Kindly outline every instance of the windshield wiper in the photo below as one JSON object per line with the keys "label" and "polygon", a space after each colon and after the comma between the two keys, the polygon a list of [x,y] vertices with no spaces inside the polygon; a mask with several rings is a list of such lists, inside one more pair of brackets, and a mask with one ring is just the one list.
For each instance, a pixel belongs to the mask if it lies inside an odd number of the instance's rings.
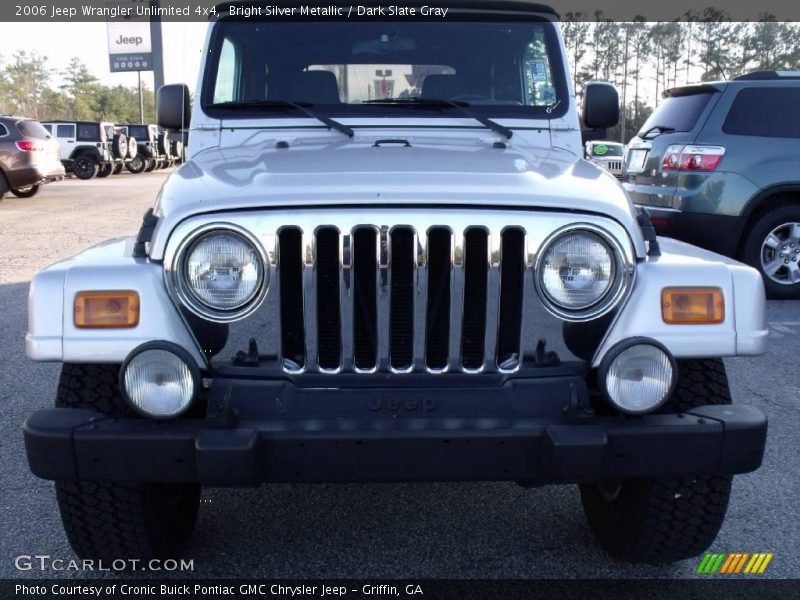
{"label": "windshield wiper", "polygon": [[468,110],[470,104],[467,102],[434,98],[430,98],[408,97],[410,98],[390,98],[367,100],[362,103],[368,104],[407,105],[432,106],[446,106],[458,109],[466,116],[479,122],[487,128],[506,137],[508,139],[513,138],[513,131],[493,120]]}
{"label": "windshield wiper", "polygon": [[[650,128],[643,133],[639,134],[639,137],[643,139],[647,139],[650,134],[658,130],[658,135],[665,133],[675,132],[675,128],[669,127],[659,126],[655,126]],[[652,137],[657,137],[656,135]]]}
{"label": "windshield wiper", "polygon": [[270,109],[291,108],[295,109],[316,120],[326,125],[330,131],[330,129],[338,131],[352,138],[355,134],[353,129],[327,116],[318,114],[308,108],[314,105],[309,103],[306,107],[302,104],[285,100],[246,100],[244,101],[234,101],[210,104],[207,108],[220,109],[242,110],[253,109]]}

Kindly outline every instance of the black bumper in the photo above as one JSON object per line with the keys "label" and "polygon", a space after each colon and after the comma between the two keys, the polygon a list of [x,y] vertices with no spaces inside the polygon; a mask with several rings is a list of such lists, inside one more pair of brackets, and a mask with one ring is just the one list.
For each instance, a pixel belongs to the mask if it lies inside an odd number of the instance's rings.
{"label": "black bumper", "polygon": [[590,482],[604,479],[675,475],[737,474],[756,470],[762,462],[767,430],[766,416],[751,406],[702,406],[682,415],[652,415],[634,418],[610,417],[473,416],[428,414],[349,417],[344,416],[244,418],[233,425],[201,419],[158,422],[141,419],[112,419],[94,411],[62,408],[37,411],[25,423],[24,434],[30,468],[35,475],[50,480],[145,481],[192,481],[215,486],[245,486],[268,482],[507,480],[534,483]]}
{"label": "black bumper", "polygon": [[640,205],[647,209],[654,227],[658,235],[677,239],[727,256],[736,257],[746,219],[742,217],[668,210],[645,205]]}

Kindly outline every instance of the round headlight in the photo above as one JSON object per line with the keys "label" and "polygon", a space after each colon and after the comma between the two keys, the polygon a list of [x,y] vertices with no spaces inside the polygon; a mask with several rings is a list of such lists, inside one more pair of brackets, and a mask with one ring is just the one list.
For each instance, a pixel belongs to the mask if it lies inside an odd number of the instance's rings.
{"label": "round headlight", "polygon": [[198,237],[186,252],[183,261],[183,277],[186,285],[193,298],[203,306],[222,313],[236,311],[252,302],[266,284],[266,274],[264,261],[253,243],[238,233],[228,230],[213,230]]}
{"label": "round headlight", "polygon": [[192,368],[187,360],[172,351],[156,346],[135,351],[124,365],[121,378],[124,392],[131,406],[139,412],[147,416],[157,418],[170,418],[178,416],[188,408],[194,398],[199,379],[196,368]]}
{"label": "round headlight", "polygon": [[671,394],[675,383],[676,369],[674,360],[663,347],[649,340],[631,340],[616,349],[612,349],[601,367],[601,379],[605,394],[610,403],[622,412],[633,414],[647,413],[659,407]]}
{"label": "round headlight", "polygon": [[614,284],[617,267],[614,253],[604,239],[597,234],[586,230],[574,230],[561,235],[551,242],[544,251],[538,267],[540,288],[550,301],[558,307],[571,311],[582,311],[595,305],[605,297]]}

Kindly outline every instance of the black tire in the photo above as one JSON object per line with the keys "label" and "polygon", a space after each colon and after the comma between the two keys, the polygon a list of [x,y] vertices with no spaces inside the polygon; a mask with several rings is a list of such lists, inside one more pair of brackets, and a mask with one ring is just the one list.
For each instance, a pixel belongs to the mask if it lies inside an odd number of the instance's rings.
{"label": "black tire", "polygon": [[128,147],[126,157],[132,159],[137,155],[138,151],[138,143],[135,138],[129,136],[128,141]]}
{"label": "black tire", "polygon": [[147,159],[147,163],[145,168],[145,172],[151,172],[157,168],[158,164],[158,159],[154,159],[150,158],[152,159]]}
{"label": "black tire", "polygon": [[20,188],[12,188],[11,193],[15,196],[19,198],[31,198],[37,194],[41,186],[38,183],[33,185],[27,186]]}
{"label": "black tire", "polygon": [[[764,248],[767,239],[774,230],[781,230],[781,226],[793,223],[800,224],[800,202],[780,206],[767,212],[750,226],[745,238],[742,255],[743,261],[757,269],[762,275],[767,296],[774,299],[800,299],[800,281],[791,282],[791,274],[794,269],[796,279],[800,263],[800,242],[795,238],[786,239],[787,244],[781,244],[775,250]],[[776,272],[767,272],[765,264],[770,264],[780,265]]]}
{"label": "black tire", "polygon": [[112,172],[113,175],[117,175],[121,173],[124,167],[124,163],[116,163]]}
{"label": "black tire", "polygon": [[84,154],[79,156],[74,160],[72,168],[73,174],[78,178],[82,180],[88,180],[92,178],[97,174],[98,168],[98,164],[96,158],[93,156],[88,154]]}
{"label": "black tire", "polygon": [[127,158],[128,150],[128,138],[123,132],[117,132],[112,139],[112,151],[114,158],[121,159]]}
{"label": "black tire", "polygon": [[136,174],[142,173],[145,169],[147,165],[147,161],[141,154],[137,154],[132,160],[125,164],[125,168],[131,173]]}
{"label": "black tire", "polygon": [[[196,484],[175,484],[59,481],[55,483],[57,500],[64,528],[69,541],[76,554],[83,559],[102,560],[108,564],[117,559],[131,559],[173,558],[180,556],[191,536],[196,520],[201,488]],[[63,364],[56,401],[57,407],[90,408],[110,415],[136,418],[120,397],[117,365],[91,365]]]}
{"label": "black tire", "polygon": [[6,179],[4,174],[0,171],[0,202],[7,192],[11,189]]}
{"label": "black tire", "polygon": [[99,178],[103,178],[107,177],[112,174],[115,165],[112,163],[104,163],[98,167],[96,176]]}
{"label": "black tire", "polygon": [[162,132],[158,135],[157,142],[157,146],[159,154],[166,157],[170,155],[170,145],[169,140],[166,134]]}
{"label": "black tire", "polygon": [[[630,562],[660,564],[691,558],[704,552],[715,540],[725,517],[732,484],[732,476],[699,476],[634,479],[598,484],[581,484],[580,489],[582,502],[589,526],[599,544],[613,557]],[[711,404],[730,404],[731,400],[724,365],[720,359],[678,360],[679,380],[673,396],[661,410],[665,412],[681,412],[696,406]]]}

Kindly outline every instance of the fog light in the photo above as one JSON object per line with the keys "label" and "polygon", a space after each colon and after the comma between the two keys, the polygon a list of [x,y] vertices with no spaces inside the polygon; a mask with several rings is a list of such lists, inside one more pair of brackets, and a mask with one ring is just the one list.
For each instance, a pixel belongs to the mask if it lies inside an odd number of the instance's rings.
{"label": "fog light", "polygon": [[130,405],[138,412],[146,416],[156,418],[172,418],[180,415],[189,408],[199,387],[199,370],[187,353],[180,348],[171,344],[156,342],[140,346],[128,357],[121,372],[121,386]]}
{"label": "fog light", "polygon": [[660,343],[648,339],[630,339],[616,346],[604,358],[600,368],[600,381],[606,398],[616,409],[629,414],[641,414],[653,411],[664,403],[670,397],[675,385],[677,369],[674,359]]}

